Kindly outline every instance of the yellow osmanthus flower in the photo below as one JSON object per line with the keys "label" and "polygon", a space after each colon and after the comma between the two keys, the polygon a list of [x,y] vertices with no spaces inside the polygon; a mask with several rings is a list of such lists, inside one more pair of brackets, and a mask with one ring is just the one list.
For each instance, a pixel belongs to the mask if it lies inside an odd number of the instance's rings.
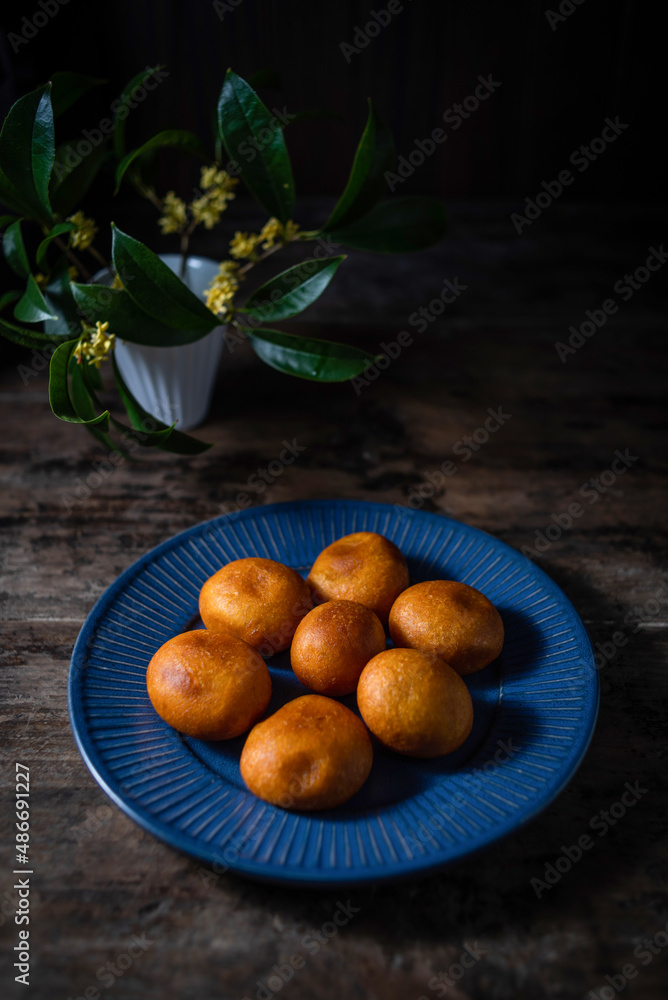
{"label": "yellow osmanthus flower", "polygon": [[73,352],[73,356],[77,358],[78,364],[84,359],[99,369],[102,362],[107,360],[115,342],[115,335],[108,332],[109,323],[97,321],[94,328],[84,323],[82,337]]}
{"label": "yellow osmanthus flower", "polygon": [[98,230],[93,219],[85,218],[83,211],[78,211],[66,220],[73,223],[77,228],[70,233],[70,245],[73,249],[86,250],[92,243]]}
{"label": "yellow osmanthus flower", "polygon": [[277,218],[272,217],[267,222],[259,234],[259,241],[261,241],[263,250],[269,249],[274,246],[276,241],[282,234],[283,228],[280,222]]}
{"label": "yellow osmanthus flower", "polygon": [[284,244],[291,241],[298,232],[298,225],[290,219],[284,226],[277,218],[272,217],[266,223],[259,234],[253,234],[237,232],[230,245],[230,253],[237,258],[247,258],[254,259],[254,254],[259,245],[264,251],[273,248],[277,242]]}
{"label": "yellow osmanthus flower", "polygon": [[45,275],[40,272],[33,276],[36,283],[41,290],[45,289],[48,283],[48,279],[46,275]]}
{"label": "yellow osmanthus flower", "polygon": [[191,202],[190,207],[193,218],[197,223],[201,223],[209,230],[213,228],[217,223],[226,206],[226,200],[212,197],[205,193],[202,197]]}
{"label": "yellow osmanthus flower", "polygon": [[124,289],[124,286],[120,276],[118,273],[115,273],[113,281],[110,287],[113,289],[120,290]]}
{"label": "yellow osmanthus flower", "polygon": [[163,235],[181,232],[185,227],[187,220],[187,208],[185,203],[175,195],[174,191],[169,191],[165,196],[163,203],[163,214],[158,221]]}
{"label": "yellow osmanthus flower", "polygon": [[238,179],[234,178],[225,171],[220,169],[215,165],[202,168],[200,181],[204,194],[190,203],[190,209],[195,222],[204,224],[205,228],[211,229],[216,225],[227,206],[228,201],[235,197],[234,189],[238,183]]}
{"label": "yellow osmanthus flower", "polygon": [[239,265],[233,261],[223,261],[220,266],[218,274],[206,292],[206,304],[209,309],[224,319],[230,314],[232,301],[239,287],[239,278],[236,273]]}
{"label": "yellow osmanthus flower", "polygon": [[219,265],[219,276],[226,277],[236,277],[240,265],[234,261],[226,260]]}
{"label": "yellow osmanthus flower", "polygon": [[238,259],[245,258],[252,258],[254,254],[260,238],[258,234],[251,234],[237,231],[230,243],[230,252],[232,256]]}
{"label": "yellow osmanthus flower", "polygon": [[215,165],[202,168],[200,181],[203,190],[208,191],[214,189],[220,194],[227,194],[230,198],[234,197],[234,190],[239,182],[238,178],[235,178],[228,174],[225,170],[221,170]]}

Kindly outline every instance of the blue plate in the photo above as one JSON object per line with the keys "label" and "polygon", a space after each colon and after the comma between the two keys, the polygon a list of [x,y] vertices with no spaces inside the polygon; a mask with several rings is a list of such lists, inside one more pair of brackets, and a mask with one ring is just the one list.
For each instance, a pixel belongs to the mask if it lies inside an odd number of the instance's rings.
{"label": "blue plate", "polygon": [[[560,793],[583,758],[592,735],[598,710],[599,684],[591,644],[577,613],[559,588],[524,556],[482,531],[441,516],[375,503],[319,500],[270,505],[197,525],[158,546],[125,571],[98,601],[85,622],[74,649],[69,680],[69,711],[78,746],[93,775],[116,804],[146,829],[169,844],[207,862],[215,874],[228,870],[275,882],[324,886],[380,882],[423,873],[486,847],[531,819]],[[374,530],[393,540],[407,557],[412,582],[440,578],[460,580],[481,590],[499,609],[507,632],[503,652],[496,662],[466,679],[474,702],[475,722],[471,735],[457,753],[427,762],[402,757],[374,742],[374,766],[365,787],[342,808],[301,815],[268,805],[247,791],[238,771],[244,737],[216,744],[183,737],[157,717],[146,694],[145,671],[152,654],[169,638],[197,622],[198,593],[204,581],[226,562],[253,554],[284,562],[306,575],[317,554],[335,539],[358,530]],[[269,661],[274,690],[270,712],[306,690],[291,673],[287,652]],[[356,710],[354,695],[340,700]]]}

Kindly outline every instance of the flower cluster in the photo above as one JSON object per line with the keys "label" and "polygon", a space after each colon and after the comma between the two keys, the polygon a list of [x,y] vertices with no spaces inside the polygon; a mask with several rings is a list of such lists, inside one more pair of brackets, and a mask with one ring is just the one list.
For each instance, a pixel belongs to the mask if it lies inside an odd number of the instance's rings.
{"label": "flower cluster", "polygon": [[83,323],[83,334],[73,353],[79,364],[84,359],[99,369],[102,362],[107,360],[115,342],[115,335],[108,332],[109,323],[97,321],[95,328]]}
{"label": "flower cluster", "polygon": [[203,223],[206,229],[211,229],[218,222],[222,213],[227,208],[227,202],[235,197],[234,189],[239,182],[237,178],[233,178],[224,170],[220,170],[215,165],[201,169],[201,186],[204,192],[202,196],[191,203],[190,207],[194,221]]}
{"label": "flower cluster", "polygon": [[185,203],[181,199],[177,197],[173,191],[169,191],[165,196],[163,203],[163,214],[158,221],[163,235],[181,232],[185,227],[187,220],[187,208]]}
{"label": "flower cluster", "polygon": [[218,222],[229,201],[235,197],[235,188],[239,181],[215,165],[202,168],[200,179],[202,194],[188,205],[171,191],[166,194],[162,204],[163,214],[158,221],[163,234],[181,233],[187,228],[190,211],[191,229],[200,222],[208,229],[212,229]]}
{"label": "flower cluster", "polygon": [[231,304],[235,294],[239,287],[240,280],[237,273],[239,265],[233,261],[222,261],[217,275],[206,292],[206,306],[223,319],[227,319],[231,311]]}
{"label": "flower cluster", "polygon": [[230,243],[230,253],[234,258],[241,259],[245,258],[252,259],[257,258],[256,249],[259,239],[258,235],[237,231]]}
{"label": "flower cluster", "polygon": [[230,244],[230,254],[237,259],[247,258],[251,260],[257,260],[257,247],[266,251],[272,248],[278,243],[282,245],[292,240],[298,232],[298,225],[290,219],[284,226],[278,219],[271,217],[259,234],[237,232]]}
{"label": "flower cluster", "polygon": [[283,227],[282,240],[285,243],[289,242],[296,238],[299,232],[298,224],[292,220],[288,220]]}
{"label": "flower cluster", "polygon": [[66,220],[75,224],[76,229],[71,231],[70,236],[70,245],[72,249],[86,250],[93,242],[98,230],[93,220],[85,217],[83,211],[78,211]]}

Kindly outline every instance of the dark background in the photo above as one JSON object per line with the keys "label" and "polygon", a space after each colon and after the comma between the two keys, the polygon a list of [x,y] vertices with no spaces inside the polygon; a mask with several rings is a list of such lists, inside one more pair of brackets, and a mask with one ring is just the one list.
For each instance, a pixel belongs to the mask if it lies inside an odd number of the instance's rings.
{"label": "dark background", "polygon": [[[354,43],[355,29],[370,21],[370,10],[385,10],[384,0],[339,0],[327,3],[304,0],[245,0],[226,11],[202,0],[129,0],[101,3],[69,0],[31,40],[12,46],[9,35],[23,31],[22,18],[40,9],[32,2],[6,5],[0,37],[1,66],[0,103],[3,115],[11,103],[57,70],[70,69],[110,79],[109,87],[95,93],[67,123],[76,137],[76,126],[93,128],[123,84],[146,65],[165,64],[171,76],[130,118],[128,133],[138,143],[162,127],[188,127],[210,141],[210,117],[228,65],[243,77],[268,66],[278,70],[284,90],[261,92],[269,106],[327,108],[342,116],[340,121],[301,122],[290,128],[288,142],[295,166],[298,193],[335,194],[342,190],[366,113],[365,97],[370,96],[394,129],[398,153],[407,153],[441,123],[443,112],[475,91],[478,76],[492,75],[502,85],[401,188],[401,192],[432,194],[446,198],[517,197],[521,201],[567,166],[572,150],[600,135],[605,118],[618,116],[629,126],[610,152],[580,175],[565,197],[569,199],[640,201],[663,196],[665,169],[663,146],[665,78],[652,52],[663,36],[659,6],[622,0],[585,0],[552,30],[544,11],[558,11],[557,0],[521,0],[510,5],[488,0],[410,2],[358,53],[344,57],[340,43]],[[187,180],[175,173],[168,183]]]}
{"label": "dark background", "polygon": [[[281,110],[326,109],[337,117],[293,122],[285,130],[297,186],[296,220],[308,229],[326,218],[327,201],[342,192],[366,117],[368,96],[392,126],[398,154],[406,156],[436,128],[444,127],[449,138],[394,190],[394,195],[427,194],[444,199],[451,217],[447,241],[427,254],[396,258],[389,265],[379,256],[361,255],[383,294],[358,312],[359,321],[375,323],[396,316],[394,294],[404,264],[429,272],[428,259],[447,270],[452,253],[470,250],[480,258],[465,221],[471,210],[486,213],[491,243],[483,252],[490,269],[502,264],[512,283],[524,281],[523,295],[539,306],[545,286],[562,279],[553,267],[549,274],[537,237],[557,234],[559,263],[581,258],[586,271],[575,270],[577,309],[590,307],[622,274],[608,257],[613,244],[635,268],[661,238],[666,168],[663,32],[659,7],[625,0],[558,0],[560,4],[537,0],[506,5],[487,0],[462,3],[410,0],[359,52],[344,54],[341,46],[359,43],[359,33],[387,4],[348,0],[326,3],[309,0],[222,0],[218,3],[146,0],[98,3],[69,0],[38,31],[25,25],[41,9],[33,1],[6,5],[0,36],[0,110],[59,70],[73,70],[108,79],[57,120],[56,142],[77,144],[84,130],[94,130],[126,83],[144,67],[162,64],[170,75],[131,112],[126,125],[128,148],[134,148],[165,127],[190,128],[198,133],[213,157],[213,116],[227,66],[246,77],[266,68],[276,71],[282,88],[258,88],[267,106]],[[175,252],[179,238],[159,235],[156,210],[126,182],[113,198],[113,162],[101,171],[81,205],[105,233],[111,220],[159,252]],[[234,231],[262,225],[253,202],[241,189],[213,233],[198,227],[191,241],[191,252],[221,258]],[[173,150],[159,150],[151,177],[160,196],[171,188],[188,202],[198,182],[200,161]],[[539,221],[517,233],[511,218],[567,168],[575,178]],[[607,117],[629,126],[581,173],[568,161],[573,151],[601,135]],[[442,115],[475,92],[478,77],[502,83],[455,132]],[[667,282],[661,272],[642,293],[645,307],[662,310]],[[595,213],[588,237],[596,242],[596,255],[578,239],[579,208],[589,206]],[[467,304],[470,316],[480,304],[487,312],[490,284],[475,286]],[[0,285],[14,287],[16,281],[0,258]],[[539,279],[531,279],[516,255],[533,259]],[[514,290],[502,305],[512,315],[519,304]],[[327,296],[325,314],[339,320],[334,300]],[[5,342],[5,355],[13,359],[22,351]],[[563,18],[551,26],[546,9]],[[320,322],[317,304],[306,315]],[[427,295],[418,278],[417,299]],[[502,270],[493,279],[500,292]]]}

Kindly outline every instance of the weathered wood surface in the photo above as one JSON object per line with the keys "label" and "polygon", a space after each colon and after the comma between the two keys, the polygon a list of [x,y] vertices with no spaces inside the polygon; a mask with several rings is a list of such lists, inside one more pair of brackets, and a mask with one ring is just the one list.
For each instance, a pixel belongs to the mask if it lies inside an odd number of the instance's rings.
{"label": "weathered wood surface", "polygon": [[[225,357],[215,404],[201,435],[217,443],[212,451],[191,461],[159,453],[120,467],[71,510],[63,502],[104,458],[85,434],[58,422],[47,410],[44,372],[23,384],[13,363],[0,380],[3,558],[2,891],[12,901],[14,760],[32,768],[32,986],[13,983],[14,908],[2,927],[2,996],[82,997],[87,990],[125,998],[268,998],[259,985],[294,954],[303,954],[306,964],[276,993],[294,1000],[336,996],[374,1000],[416,1000],[440,995],[428,982],[458,961],[466,942],[485,953],[445,995],[462,1000],[568,1000],[600,995],[629,962],[638,970],[623,995],[650,1000],[666,997],[668,948],[644,965],[633,949],[664,930],[668,921],[666,818],[666,632],[668,597],[665,562],[665,277],[659,272],[563,365],[553,345],[609,296],[616,280],[642,263],[666,224],[654,211],[555,207],[519,239],[509,225],[507,205],[453,211],[453,237],[444,248],[398,261],[364,257],[309,316],[318,332],[375,345],[395,338],[413,311],[436,295],[444,279],[458,277],[468,290],[359,396],[348,385],[324,388],[289,381],[259,364],[245,348]],[[622,630],[629,641],[601,669],[602,706],[594,741],[579,772],[552,807],[520,832],[468,862],[417,882],[342,892],[294,890],[255,884],[228,874],[205,880],[198,864],[147,835],[112,804],[93,781],[74,745],[67,714],[66,683],[69,658],[79,627],[96,598],[138,556],[178,531],[218,513],[280,450],[284,438],[306,448],[257,502],[309,497],[348,497],[400,502],[446,459],[454,457],[459,470],[425,506],[477,525],[516,547],[528,544],[576,499],[581,485],[609,468],[617,448],[638,459],[538,560],[572,600],[597,643]],[[648,791],[541,900],[530,884],[588,829],[589,818],[618,801],[628,781]],[[453,456],[453,446],[500,405],[511,417],[467,463]],[[347,900],[359,910],[316,955],[303,940]],[[146,935],[150,944],[119,977],[96,978],[101,967],[125,953],[133,935]],[[347,325],[327,331],[321,324],[328,314]],[[638,629],[624,618],[636,607],[644,620]]]}

